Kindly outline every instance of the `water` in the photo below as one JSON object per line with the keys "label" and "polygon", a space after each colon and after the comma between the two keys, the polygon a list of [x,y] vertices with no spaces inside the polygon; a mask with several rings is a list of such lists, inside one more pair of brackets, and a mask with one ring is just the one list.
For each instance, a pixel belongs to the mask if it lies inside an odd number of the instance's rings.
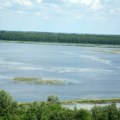
{"label": "water", "polygon": [[[94,106],[98,106],[102,107],[107,106],[112,104],[110,103],[106,103],[98,104],[86,103],[82,103],[80,104],[63,104],[62,106],[66,108],[68,108],[74,110],[75,108],[78,109],[86,109],[91,110]],[[120,108],[120,103],[116,103],[116,107],[119,108]]]}
{"label": "water", "polygon": [[[23,101],[46,100],[48,95],[57,95],[60,99],[64,100],[77,99],[90,99],[115,98],[119,98],[120,96],[120,48],[116,48],[94,47],[68,46],[56,45],[44,45],[28,43],[25,44],[21,43],[7,43],[1,42],[0,45],[0,89],[3,89],[11,93],[14,98],[18,101]],[[63,80],[72,83],[67,85],[38,85],[22,83],[15,83],[12,79],[15,77],[37,77],[45,79]]]}

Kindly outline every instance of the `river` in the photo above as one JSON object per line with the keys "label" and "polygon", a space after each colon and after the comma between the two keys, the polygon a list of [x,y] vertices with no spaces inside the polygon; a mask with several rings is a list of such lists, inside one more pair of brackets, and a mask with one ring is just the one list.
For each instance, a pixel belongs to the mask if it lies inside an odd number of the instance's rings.
{"label": "river", "polygon": [[[0,42],[0,89],[3,89],[9,92],[17,101],[24,102],[46,100],[48,95],[56,95],[62,100],[66,100],[89,99],[94,99],[115,98],[120,98],[120,47],[103,47],[97,46],[93,47],[83,46],[70,45],[50,44],[24,43],[6,42]],[[36,77],[45,79],[58,80],[62,80],[72,84],[60,85],[39,85],[19,82],[17,83],[13,81],[13,77]]]}

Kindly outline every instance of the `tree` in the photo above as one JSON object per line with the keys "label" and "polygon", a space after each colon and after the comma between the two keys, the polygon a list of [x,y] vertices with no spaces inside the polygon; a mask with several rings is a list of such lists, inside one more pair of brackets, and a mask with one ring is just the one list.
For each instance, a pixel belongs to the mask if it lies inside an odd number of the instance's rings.
{"label": "tree", "polygon": [[61,110],[59,111],[54,111],[49,115],[48,120],[74,120],[74,114],[73,113],[75,112],[68,110]]}
{"label": "tree", "polygon": [[120,120],[119,115],[118,108],[117,110],[116,104],[112,103],[114,104],[109,105],[108,108],[108,120]]}
{"label": "tree", "polygon": [[0,116],[4,116],[8,114],[13,114],[11,113],[15,114],[17,108],[17,104],[10,95],[10,94],[6,92],[3,90],[1,90],[0,93]]}
{"label": "tree", "polygon": [[94,106],[91,111],[92,111],[92,116],[93,120],[109,120],[108,117],[107,111],[107,107],[106,106],[104,107]]}
{"label": "tree", "polygon": [[34,102],[35,103],[31,103],[27,111],[26,112],[25,118],[23,119],[28,120],[41,120],[42,108],[42,103]]}
{"label": "tree", "polygon": [[75,120],[91,120],[91,116],[89,111],[82,109],[78,110],[77,110],[75,114]]}
{"label": "tree", "polygon": [[57,104],[61,103],[60,102],[57,96],[50,95],[49,97],[48,95],[47,101],[50,103]]}

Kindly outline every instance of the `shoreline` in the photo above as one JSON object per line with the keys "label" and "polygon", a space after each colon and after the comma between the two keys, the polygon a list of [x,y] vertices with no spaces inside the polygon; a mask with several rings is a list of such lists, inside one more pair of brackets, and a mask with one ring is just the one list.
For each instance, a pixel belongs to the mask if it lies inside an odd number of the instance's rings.
{"label": "shoreline", "polygon": [[63,46],[76,46],[80,47],[78,46],[83,47],[93,47],[106,48],[120,48],[120,45],[114,44],[91,44],[85,43],[87,44],[83,43],[66,43],[52,42],[41,42],[33,41],[35,42],[29,41],[21,41],[7,40],[0,40],[0,43],[15,43],[26,44],[30,44],[43,45],[50,45]]}
{"label": "shoreline", "polygon": [[[65,105],[69,105],[72,104],[70,105],[75,104],[109,104],[116,103],[120,103],[120,98],[111,98],[107,99],[92,99],[78,100],[60,100],[60,103]],[[27,104],[25,105],[30,104],[36,102],[40,103],[45,102],[47,101],[32,101],[30,102],[17,102],[20,104]]]}
{"label": "shoreline", "polygon": [[[59,104],[65,109],[75,110],[84,109],[90,110],[95,106],[101,107],[108,106],[114,104],[115,104],[117,108],[120,108],[120,98],[115,98],[111,99],[105,99],[91,100],[69,100],[65,101],[67,100],[63,101],[59,101],[61,102]],[[36,103],[40,104],[38,103],[42,104],[40,103],[46,103],[47,105],[47,100],[45,101],[39,101],[25,102],[18,102],[19,106],[20,105],[28,106],[32,104]]]}
{"label": "shoreline", "polygon": [[80,104],[86,103],[91,104],[89,103],[94,104],[99,104],[112,103],[120,103],[120,98],[111,98],[107,99],[95,99],[91,100],[93,99],[90,99],[86,100],[88,99],[82,100],[66,100],[61,103],[65,104],[77,104],[82,103]]}

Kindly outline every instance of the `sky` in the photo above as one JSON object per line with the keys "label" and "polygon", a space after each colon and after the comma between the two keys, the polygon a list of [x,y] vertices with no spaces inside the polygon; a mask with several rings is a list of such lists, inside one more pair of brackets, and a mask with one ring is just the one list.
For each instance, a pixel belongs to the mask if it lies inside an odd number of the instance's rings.
{"label": "sky", "polygon": [[72,33],[78,33],[99,34],[120,34],[120,0],[0,0],[0,30],[24,31],[32,31],[49,32],[53,32]]}

